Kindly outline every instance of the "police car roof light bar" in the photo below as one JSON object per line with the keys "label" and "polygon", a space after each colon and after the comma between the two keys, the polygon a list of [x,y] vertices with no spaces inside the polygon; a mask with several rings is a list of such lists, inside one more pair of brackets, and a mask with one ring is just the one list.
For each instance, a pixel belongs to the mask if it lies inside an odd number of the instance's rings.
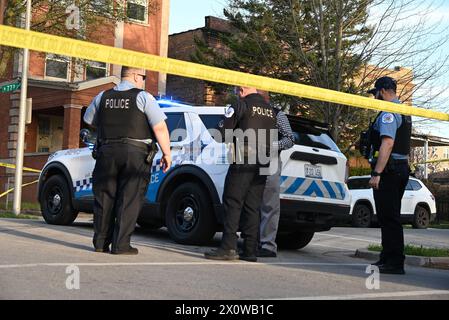
{"label": "police car roof light bar", "polygon": [[185,104],[171,100],[163,99],[159,99],[161,100],[157,100],[158,104],[163,108],[174,107],[193,107],[192,105],[186,104]]}

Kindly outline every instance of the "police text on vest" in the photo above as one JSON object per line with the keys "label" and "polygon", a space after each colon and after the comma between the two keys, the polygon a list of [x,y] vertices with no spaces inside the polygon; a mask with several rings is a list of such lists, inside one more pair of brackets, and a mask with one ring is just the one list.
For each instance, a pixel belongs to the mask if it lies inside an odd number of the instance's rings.
{"label": "police text on vest", "polygon": [[254,106],[252,109],[253,115],[258,114],[259,116],[263,116],[271,118],[275,117],[273,115],[273,110],[267,108]]}
{"label": "police text on vest", "polygon": [[106,99],[106,105],[105,103],[106,109],[129,109],[130,99]]}

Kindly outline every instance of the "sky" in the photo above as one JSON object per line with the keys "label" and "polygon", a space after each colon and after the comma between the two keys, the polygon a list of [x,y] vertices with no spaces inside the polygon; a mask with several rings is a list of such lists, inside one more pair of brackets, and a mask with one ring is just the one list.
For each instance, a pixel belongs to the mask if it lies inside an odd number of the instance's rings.
{"label": "sky", "polygon": [[204,26],[204,21],[206,16],[210,15],[219,17],[223,16],[223,9],[226,3],[226,0],[170,0],[170,34],[186,31]]}
{"label": "sky", "polygon": [[[204,17],[210,15],[223,17],[223,8],[226,6],[227,0],[170,0],[170,34],[186,31],[204,26]],[[438,10],[434,10],[428,17],[429,20],[439,21],[443,21],[443,25],[449,27],[449,0],[426,0],[429,4],[438,2]],[[437,121],[432,123],[426,128],[419,128],[423,133],[441,136],[449,138],[449,123]],[[448,99],[442,99],[443,106],[449,113],[449,90],[442,95]],[[445,78],[441,78],[441,86],[449,86],[449,75]],[[447,43],[442,50],[449,53],[449,43]]]}

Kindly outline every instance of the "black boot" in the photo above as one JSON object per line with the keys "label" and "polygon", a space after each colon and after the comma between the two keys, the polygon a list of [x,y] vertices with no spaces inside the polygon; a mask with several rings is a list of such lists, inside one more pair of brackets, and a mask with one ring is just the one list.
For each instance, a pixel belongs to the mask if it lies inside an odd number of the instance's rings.
{"label": "black boot", "polygon": [[405,273],[404,266],[402,265],[384,264],[378,266],[380,274],[393,274],[404,275]]}
{"label": "black boot", "polygon": [[138,249],[136,248],[134,248],[130,246],[131,247],[127,250],[123,251],[112,251],[111,253],[115,255],[137,255],[138,253]]}
{"label": "black boot", "polygon": [[227,250],[220,248],[216,249],[214,249],[204,254],[206,259],[217,260],[226,260],[230,261],[233,260],[237,260],[239,257],[236,252],[235,250]]}

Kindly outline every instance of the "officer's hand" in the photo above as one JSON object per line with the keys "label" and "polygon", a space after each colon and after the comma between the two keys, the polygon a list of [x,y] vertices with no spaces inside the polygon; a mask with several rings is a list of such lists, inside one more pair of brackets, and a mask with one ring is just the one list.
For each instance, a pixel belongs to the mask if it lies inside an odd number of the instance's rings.
{"label": "officer's hand", "polygon": [[378,190],[379,188],[380,181],[381,177],[379,176],[375,177],[371,177],[370,181],[369,182],[370,187],[374,189],[374,190]]}
{"label": "officer's hand", "polygon": [[162,167],[163,169],[163,173],[166,173],[170,168],[172,164],[171,156],[169,155],[164,155],[161,160]]}

